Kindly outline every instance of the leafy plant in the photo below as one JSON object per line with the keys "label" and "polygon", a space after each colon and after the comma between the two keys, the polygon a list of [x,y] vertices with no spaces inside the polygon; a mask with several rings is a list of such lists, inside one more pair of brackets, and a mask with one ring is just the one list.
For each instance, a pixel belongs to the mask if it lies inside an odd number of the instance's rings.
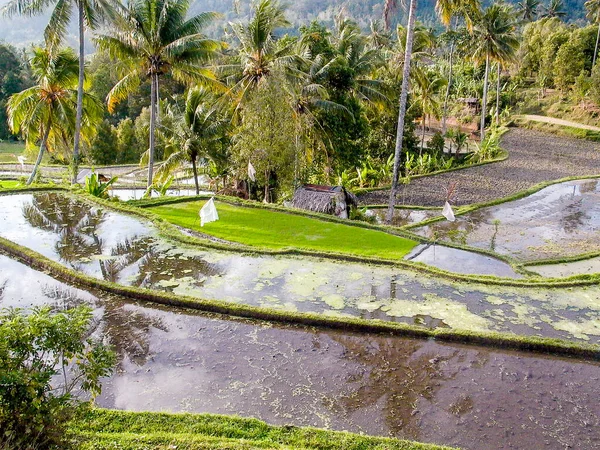
{"label": "leafy plant", "polygon": [[91,176],[86,177],[85,188],[85,192],[93,196],[101,198],[108,198],[108,189],[113,183],[117,181],[117,177],[113,177],[109,180],[105,182],[101,181],[99,174],[92,172]]}
{"label": "leafy plant", "polygon": [[0,448],[23,449],[41,449],[64,448],[65,425],[82,403],[74,395],[75,390],[95,396],[101,392],[100,378],[110,375],[115,361],[114,354],[105,346],[88,338],[93,313],[89,307],[79,307],[60,312],[52,312],[50,308],[44,307],[25,312],[21,309],[0,310],[0,431]]}
{"label": "leafy plant", "polygon": [[159,196],[163,197],[167,195],[167,191],[171,186],[175,178],[171,175],[163,182],[156,181],[149,187],[147,189],[144,195],[144,198],[148,198],[151,197],[151,193],[154,192],[158,194]]}

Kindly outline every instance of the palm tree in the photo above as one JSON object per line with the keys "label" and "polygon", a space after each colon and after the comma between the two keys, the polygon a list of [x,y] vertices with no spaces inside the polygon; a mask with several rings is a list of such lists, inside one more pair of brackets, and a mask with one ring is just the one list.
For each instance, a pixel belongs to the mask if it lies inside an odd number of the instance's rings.
{"label": "palm tree", "polygon": [[511,61],[519,45],[519,42],[515,35],[516,25],[512,12],[506,5],[494,4],[485,10],[480,20],[477,21],[474,28],[474,44],[473,59],[481,63],[485,60],[485,69],[482,104],[481,111],[481,121],[480,125],[481,139],[483,141],[485,137],[485,123],[487,103],[489,71],[492,60],[499,62]]}
{"label": "palm tree", "polygon": [[547,18],[552,18],[554,17],[559,18],[563,18],[567,13],[564,4],[563,0],[550,0],[550,1],[547,7],[545,7],[542,17]]}
{"label": "palm tree", "polygon": [[423,150],[425,137],[425,128],[427,120],[432,116],[439,119],[440,111],[439,91],[446,84],[446,80],[434,73],[418,68],[415,72],[414,78],[416,82],[414,92],[415,102],[412,106],[419,106],[422,113],[422,132],[420,150],[419,155],[421,156]]}
{"label": "palm tree", "polygon": [[481,9],[480,0],[457,0],[449,1],[447,0],[441,1],[436,2],[436,11],[441,21],[446,27],[450,37],[450,49],[449,54],[448,79],[444,100],[442,118],[442,132],[445,133],[448,108],[448,102],[451,91],[453,78],[454,56],[457,40],[461,35],[453,33],[453,19],[456,20],[461,17],[465,20],[467,29],[471,34],[473,21],[477,19]]}
{"label": "palm tree", "polygon": [[44,33],[46,45],[51,50],[60,45],[67,33],[67,28],[72,18],[74,6],[77,8],[77,14],[79,47],[78,68],[77,101],[73,148],[72,173],[71,180],[74,185],[77,179],[80,154],[81,128],[83,119],[85,54],[84,45],[85,41],[84,34],[86,29],[95,29],[107,16],[114,16],[116,3],[111,0],[11,0],[3,9],[4,15],[11,17],[17,14],[32,16],[42,14],[47,7],[53,4],[55,5]]}
{"label": "palm tree", "polygon": [[[415,18],[417,6],[417,0],[410,0],[408,11],[409,11],[407,29],[402,86],[400,97],[398,124],[396,143],[394,157],[394,167],[387,216],[387,220],[390,224],[393,218],[396,193],[398,184],[399,170],[403,141],[403,137],[409,87],[410,68],[412,56],[412,50],[414,38],[415,24]],[[471,15],[466,14],[478,9],[479,5],[478,0],[436,0],[436,11],[444,24],[449,25],[454,15],[459,13],[464,14],[469,24]],[[391,14],[398,6],[400,0],[385,0],[384,7],[384,13],[385,23],[389,26]],[[451,80],[451,74],[449,74],[449,80]]]}
{"label": "palm tree", "polygon": [[[393,218],[396,194],[398,184],[399,170],[403,141],[403,136],[405,120],[407,108],[407,100],[409,87],[410,69],[414,36],[415,20],[417,4],[417,0],[410,0],[405,49],[403,74],[399,106],[399,110],[394,158],[394,165],[387,217],[387,222],[391,223]],[[398,0],[385,0],[384,11],[385,23],[389,25],[391,13],[398,5]]]}
{"label": "palm tree", "polygon": [[193,82],[208,86],[218,87],[213,71],[203,66],[212,59],[223,46],[221,42],[208,39],[201,33],[203,28],[219,15],[210,11],[186,19],[190,5],[189,0],[133,0],[124,12],[124,18],[113,18],[111,25],[111,31],[96,38],[96,43],[101,50],[107,50],[112,57],[122,61],[124,68],[121,79],[110,91],[107,98],[109,111],[113,111],[117,104],[127,97],[129,93],[138,88],[142,80],[149,79],[151,88],[150,105],[150,132],[148,156],[148,187],[152,186],[153,180],[154,156],[157,106],[159,91],[159,78],[168,73],[177,81],[189,83]]}
{"label": "palm tree", "polygon": [[230,92],[235,96],[235,106],[239,106],[246,99],[247,93],[256,87],[260,81],[272,74],[275,69],[288,67],[300,59],[294,51],[294,43],[282,44],[276,38],[276,29],[287,26],[291,23],[285,18],[285,8],[276,0],[260,0],[254,7],[254,15],[248,24],[236,23],[231,25],[233,32],[239,43],[239,54],[233,64],[220,66],[220,71],[228,75],[227,78],[228,84],[232,85]]}
{"label": "palm tree", "polygon": [[[46,49],[34,48],[30,63],[33,76],[37,84],[25,90],[10,97],[7,107],[9,125],[14,134],[21,133],[29,144],[40,142],[39,154],[27,184],[31,184],[34,179],[45,152],[49,147],[50,142],[59,145],[72,136],[76,128],[77,93],[78,77],[78,59],[71,49],[64,49],[51,52]],[[93,132],[95,120],[101,117],[102,108],[100,102],[87,94],[83,95],[83,134],[89,136]]]}
{"label": "palm tree", "polygon": [[537,16],[540,3],[540,0],[522,0],[517,3],[517,9],[519,16],[523,22],[531,22],[535,20]]}
{"label": "palm tree", "polygon": [[183,114],[173,113],[176,121],[174,133],[173,145],[168,147],[175,149],[157,171],[157,176],[162,176],[168,174],[185,163],[191,162],[197,196],[200,192],[197,165],[199,158],[216,159],[222,146],[226,125],[220,116],[210,92],[203,87],[189,89]]}
{"label": "palm tree", "polygon": [[597,59],[598,50],[600,41],[600,0],[586,0],[585,7],[587,11],[587,15],[590,20],[598,23],[598,30],[593,59],[592,68],[594,67]]}

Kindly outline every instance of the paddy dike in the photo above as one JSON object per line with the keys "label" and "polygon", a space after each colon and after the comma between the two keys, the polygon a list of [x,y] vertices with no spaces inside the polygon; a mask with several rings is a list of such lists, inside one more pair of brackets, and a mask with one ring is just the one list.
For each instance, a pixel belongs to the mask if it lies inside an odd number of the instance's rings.
{"label": "paddy dike", "polygon": [[103,392],[96,402],[103,407],[132,410],[209,412],[257,417],[273,424],[306,425],[412,439],[470,449],[535,448],[597,448],[600,444],[600,406],[597,401],[597,387],[600,375],[598,363],[539,356],[370,334],[361,334],[272,325],[254,321],[230,320],[180,309],[144,306],[118,298],[73,288],[0,255],[0,307],[50,304],[59,309],[79,304],[90,304],[94,309],[95,337],[103,337],[115,347],[119,362],[115,375],[103,382]]}
{"label": "paddy dike", "polygon": [[458,283],[399,268],[327,261],[311,258],[260,256],[193,248],[171,243],[160,237],[152,224],[133,217],[92,206],[73,197],[57,193],[7,195],[0,206],[0,236],[37,252],[73,270],[111,282],[179,295],[262,307],[274,310],[308,312],[337,317],[352,317],[409,323],[431,328],[447,327],[478,332],[495,331],[600,343],[600,286],[565,289],[543,289],[490,286],[472,283]]}

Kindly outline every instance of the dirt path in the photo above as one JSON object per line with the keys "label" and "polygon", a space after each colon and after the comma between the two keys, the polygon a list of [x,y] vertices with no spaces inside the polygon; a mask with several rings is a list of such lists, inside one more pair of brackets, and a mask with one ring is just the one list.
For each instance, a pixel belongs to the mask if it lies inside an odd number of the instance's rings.
{"label": "dirt path", "polygon": [[[524,129],[515,129],[510,131],[503,137],[502,145],[509,153],[509,158],[505,161],[413,180],[398,193],[399,204],[435,206],[442,206],[445,200],[447,187],[453,182],[457,183],[456,194],[454,204],[461,205],[493,200],[511,195],[544,181],[555,180],[569,176],[600,175],[600,144],[590,141],[561,137]],[[389,190],[370,192],[360,197],[361,204],[386,204],[388,200]]]}
{"label": "dirt path", "polygon": [[532,121],[553,124],[592,131],[596,131],[600,132],[600,127],[593,126],[556,118],[546,116],[534,115],[520,115],[515,118],[521,118]]}

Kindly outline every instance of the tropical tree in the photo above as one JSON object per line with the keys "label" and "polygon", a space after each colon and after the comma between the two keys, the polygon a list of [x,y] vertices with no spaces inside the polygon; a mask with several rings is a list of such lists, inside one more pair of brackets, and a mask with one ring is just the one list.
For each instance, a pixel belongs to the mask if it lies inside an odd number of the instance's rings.
{"label": "tropical tree", "polygon": [[121,61],[121,80],[112,88],[107,98],[109,111],[113,111],[118,103],[139,87],[142,80],[149,79],[151,88],[150,103],[150,130],[148,156],[148,187],[152,186],[153,178],[155,142],[160,77],[168,73],[176,80],[185,83],[197,83],[205,86],[218,87],[214,74],[205,66],[223,47],[223,43],[207,38],[202,34],[202,29],[219,15],[212,12],[201,13],[186,20],[190,5],[189,0],[133,0],[123,12],[124,18],[114,18],[107,34],[99,35],[95,40],[100,49],[108,51],[111,57]]}
{"label": "tropical tree", "polygon": [[545,7],[543,12],[542,17],[546,18],[552,18],[554,17],[559,18],[563,18],[567,13],[565,9],[564,0],[550,0],[549,4]]}
{"label": "tropical tree", "polygon": [[293,63],[298,61],[298,56],[295,52],[295,42],[284,42],[276,40],[276,29],[291,25],[285,16],[285,8],[276,0],[261,0],[253,5],[254,14],[248,24],[236,23],[230,25],[236,38],[239,42],[239,54],[231,64],[225,64],[220,67],[221,72],[227,75],[226,80],[231,87],[230,91],[234,98],[235,105],[239,106],[245,101],[247,96],[265,77],[269,77],[275,69],[289,66]]}
{"label": "tropical tree", "polygon": [[415,72],[415,85],[413,91],[415,101],[411,107],[416,106],[420,108],[422,116],[422,131],[420,149],[420,157],[423,150],[425,139],[425,129],[427,120],[432,116],[439,118],[441,112],[439,95],[440,91],[446,83],[445,78],[439,76],[438,74],[418,68]]}
{"label": "tropical tree", "polygon": [[597,58],[600,41],[600,0],[586,0],[585,6],[587,13],[587,17],[594,23],[598,22],[598,31],[594,51],[593,61],[592,64],[592,68],[595,66]]}
{"label": "tropical tree", "polygon": [[517,9],[518,15],[523,22],[531,22],[535,20],[538,13],[538,9],[540,5],[540,0],[522,0],[517,3]]}
{"label": "tropical tree", "polygon": [[[28,186],[34,179],[45,152],[49,147],[49,143],[56,145],[64,144],[66,140],[72,137],[76,129],[77,94],[78,78],[78,60],[72,49],[64,49],[53,52],[42,48],[34,48],[30,62],[35,85],[10,97],[7,107],[9,125],[14,134],[21,133],[29,146],[40,141],[40,148],[34,168],[27,182]],[[102,106],[94,97],[84,93],[83,100],[82,131],[87,138],[93,134],[96,121],[102,117]]]}
{"label": "tropical tree", "polygon": [[114,16],[116,2],[112,0],[11,0],[3,9],[4,15],[11,17],[17,14],[32,16],[42,14],[51,5],[55,5],[44,33],[47,48],[53,50],[59,46],[64,39],[68,31],[68,26],[72,19],[74,7],[77,9],[78,36],[79,42],[77,100],[74,134],[72,133],[74,142],[73,147],[72,172],[71,180],[73,184],[77,182],[78,168],[80,157],[81,129],[83,123],[85,64],[85,29],[96,29],[101,22],[109,16]]}
{"label": "tropical tree", "polygon": [[[399,104],[399,110],[397,128],[397,133],[394,156],[394,166],[392,178],[392,183],[389,200],[389,205],[386,219],[388,223],[392,222],[396,197],[403,140],[404,125],[407,111],[407,102],[409,86],[410,71],[414,34],[417,0],[410,0],[406,42],[405,49],[403,73],[402,83]],[[391,14],[394,9],[397,8],[399,0],[385,0],[384,11],[385,22],[389,25]]]}
{"label": "tropical tree", "polygon": [[480,126],[481,140],[483,141],[485,137],[485,120],[487,112],[487,105],[489,72],[492,61],[501,62],[510,61],[514,56],[519,44],[515,34],[516,30],[516,23],[512,12],[507,5],[494,4],[485,10],[482,16],[476,23],[474,27],[474,40],[473,59],[480,63],[485,62],[485,70],[482,103],[481,108],[481,121]]}
{"label": "tropical tree", "polygon": [[196,194],[200,193],[197,164],[200,158],[217,160],[221,152],[226,128],[226,124],[215,105],[215,100],[211,93],[203,87],[189,89],[183,113],[171,111],[171,114],[175,116],[175,126],[173,138],[171,144],[167,146],[166,153],[170,152],[166,160],[156,173],[162,180],[175,169],[186,163],[191,163],[195,182]]}

